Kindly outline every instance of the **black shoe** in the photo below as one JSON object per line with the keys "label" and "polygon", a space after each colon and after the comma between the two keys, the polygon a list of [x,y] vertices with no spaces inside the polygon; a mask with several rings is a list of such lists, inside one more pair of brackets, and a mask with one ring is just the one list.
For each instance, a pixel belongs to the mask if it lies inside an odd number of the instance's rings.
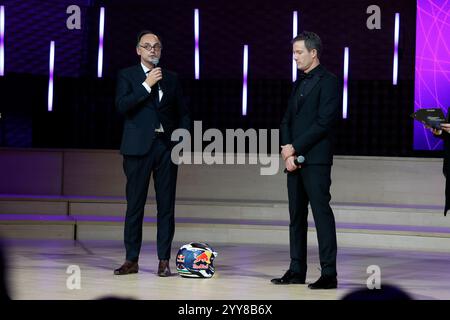
{"label": "black shoe", "polygon": [[138,262],[129,261],[127,260],[122,266],[117,269],[114,270],[114,274],[117,275],[122,275],[138,273],[139,267]]}
{"label": "black shoe", "polygon": [[334,276],[330,276],[322,275],[317,281],[308,285],[308,288],[313,289],[333,289],[337,288],[337,278]]}
{"label": "black shoe", "polygon": [[158,269],[158,273],[157,271],[158,276],[163,277],[167,277],[171,276],[171,273],[169,264],[169,260],[160,260],[159,262]]}
{"label": "black shoe", "polygon": [[288,284],[305,284],[305,280],[306,276],[300,273],[296,273],[291,271],[292,270],[288,270],[281,278],[275,278],[271,280],[271,283],[279,285],[279,284],[283,285]]}

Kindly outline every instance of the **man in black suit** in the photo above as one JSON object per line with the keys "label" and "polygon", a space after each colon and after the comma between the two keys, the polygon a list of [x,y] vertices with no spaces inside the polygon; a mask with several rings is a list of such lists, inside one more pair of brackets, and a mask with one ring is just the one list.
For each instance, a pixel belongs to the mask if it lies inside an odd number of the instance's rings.
{"label": "man in black suit", "polygon": [[[331,137],[333,124],[338,116],[339,96],[338,82],[336,77],[321,65],[319,60],[322,49],[321,39],[314,33],[305,31],[292,40],[294,58],[300,71],[288,103],[288,107],[281,124],[281,133],[282,155],[288,172],[287,180],[290,220],[290,252],[291,260],[289,269],[282,277],[270,280],[275,284],[291,284],[295,283],[304,284],[307,270],[307,229],[308,202],[311,206],[318,237],[321,270],[321,277],[315,282],[308,285],[310,289],[329,289],[337,287],[336,257],[337,251],[336,230],[334,217],[330,204],[331,167],[333,158]],[[293,162],[297,156],[303,156],[305,160],[304,164],[298,166]]]}
{"label": "man in black suit", "polygon": [[171,274],[169,264],[171,245],[174,234],[174,214],[177,167],[171,160],[171,150],[173,146],[171,139],[172,132],[178,128],[190,129],[190,119],[187,108],[183,100],[181,86],[176,74],[165,69],[160,69],[157,65],[161,56],[162,44],[159,37],[153,32],[145,30],[138,35],[136,51],[140,58],[140,64],[121,70],[118,75],[116,98],[116,106],[119,112],[125,116],[125,122],[120,151],[123,156],[123,167],[127,179],[126,190],[127,206],[124,231],[124,240],[126,251],[126,262],[119,268],[114,270],[114,274],[119,275],[137,273],[139,268],[138,262],[142,241],[142,231],[144,212],[151,173],[153,175],[157,206],[157,251],[159,262],[157,275],[165,277]]}

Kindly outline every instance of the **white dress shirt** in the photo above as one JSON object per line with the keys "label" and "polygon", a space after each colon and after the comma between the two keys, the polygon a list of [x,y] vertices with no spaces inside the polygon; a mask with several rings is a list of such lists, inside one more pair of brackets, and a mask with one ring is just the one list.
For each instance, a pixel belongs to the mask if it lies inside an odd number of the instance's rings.
{"label": "white dress shirt", "polygon": [[[150,93],[151,93],[151,87],[144,81],[142,84],[146,90]],[[161,101],[163,95],[163,91],[162,91],[160,86],[158,84],[159,101]],[[145,74],[150,71],[149,67],[148,69],[141,61],[141,66]],[[156,132],[164,132],[164,130],[161,123],[160,124],[159,128],[155,129]]]}

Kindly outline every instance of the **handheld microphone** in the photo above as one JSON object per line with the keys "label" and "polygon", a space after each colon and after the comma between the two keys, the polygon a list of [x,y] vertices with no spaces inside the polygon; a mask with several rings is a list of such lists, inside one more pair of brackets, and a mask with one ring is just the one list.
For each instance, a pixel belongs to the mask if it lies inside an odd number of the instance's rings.
{"label": "handheld microphone", "polygon": [[[294,164],[297,166],[303,165],[304,164],[306,159],[305,159],[303,155],[302,157],[301,155],[299,156],[298,157],[294,159]],[[288,173],[289,172],[285,167],[284,172],[284,173]]]}
{"label": "handheld microphone", "polygon": [[[152,60],[152,62],[154,66],[154,68],[157,68],[158,62],[159,64],[159,59],[156,58]],[[160,82],[159,80],[156,84],[157,84],[158,90],[159,91],[161,91]]]}

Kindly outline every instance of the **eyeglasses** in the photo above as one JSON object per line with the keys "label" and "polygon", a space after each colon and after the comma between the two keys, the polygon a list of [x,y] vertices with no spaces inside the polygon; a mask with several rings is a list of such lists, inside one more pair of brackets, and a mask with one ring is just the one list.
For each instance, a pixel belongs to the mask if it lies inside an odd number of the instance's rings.
{"label": "eyeglasses", "polygon": [[153,49],[156,51],[160,51],[162,49],[162,45],[158,43],[157,43],[152,46],[151,44],[139,45],[141,47],[147,50],[147,51],[151,51]]}

